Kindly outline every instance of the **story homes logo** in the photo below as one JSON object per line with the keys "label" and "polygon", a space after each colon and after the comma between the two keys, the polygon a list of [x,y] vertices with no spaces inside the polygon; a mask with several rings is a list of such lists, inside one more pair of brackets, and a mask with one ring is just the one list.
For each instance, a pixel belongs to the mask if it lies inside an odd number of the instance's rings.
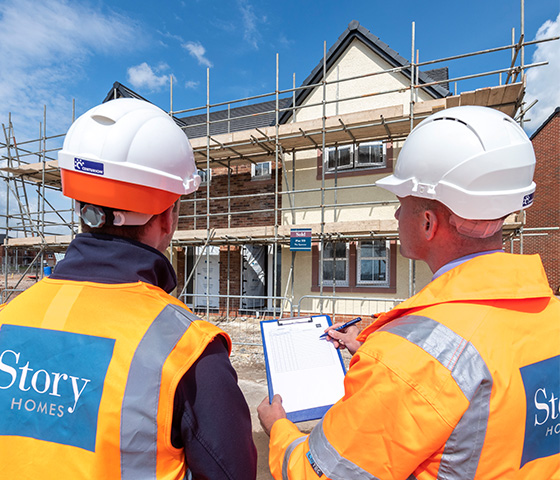
{"label": "story homes logo", "polygon": [[95,452],[98,412],[106,374],[113,353],[114,339],[12,325],[3,325],[0,329],[0,434],[23,436],[74,446]]}
{"label": "story homes logo", "polygon": [[527,409],[524,444],[521,462],[521,466],[532,460],[553,455],[560,453],[560,355],[540,362],[523,367],[520,371],[525,389]]}

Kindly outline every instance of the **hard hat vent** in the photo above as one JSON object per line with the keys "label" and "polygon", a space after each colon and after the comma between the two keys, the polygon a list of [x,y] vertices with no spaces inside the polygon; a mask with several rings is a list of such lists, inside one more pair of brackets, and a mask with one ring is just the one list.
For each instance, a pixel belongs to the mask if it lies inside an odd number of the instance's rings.
{"label": "hard hat vent", "polygon": [[93,115],[91,118],[95,121],[103,125],[112,125],[116,123],[115,120],[112,119],[106,116],[100,115]]}

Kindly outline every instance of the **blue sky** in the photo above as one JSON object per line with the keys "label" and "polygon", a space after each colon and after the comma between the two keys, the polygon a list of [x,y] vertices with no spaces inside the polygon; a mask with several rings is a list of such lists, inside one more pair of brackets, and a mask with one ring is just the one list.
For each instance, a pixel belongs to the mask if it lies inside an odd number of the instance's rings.
{"label": "blue sky", "polygon": [[[284,0],[280,1],[233,0],[131,1],[0,0],[0,122],[6,123],[10,111],[18,136],[37,136],[46,104],[48,134],[64,133],[71,121],[73,98],[78,115],[103,100],[115,81],[121,82],[167,111],[170,107],[169,78],[173,74],[174,110],[203,106],[206,101],[206,69],[210,67],[210,102],[215,103],[271,92],[275,87],[276,53],[280,54],[280,89],[291,88],[293,72],[298,86],[322,58],[324,40],[329,48],[352,20],[356,20],[406,58],[410,58],[412,21],[416,29],[416,45],[422,61],[505,45],[511,42],[511,29],[515,28],[517,38],[520,31],[520,1],[503,0],[458,2],[440,1],[424,2],[408,1],[392,2],[373,0],[324,1],[320,2]],[[540,125],[560,102],[560,41],[526,49],[525,63],[532,63],[533,55],[552,64],[533,71],[528,83],[528,98],[540,100],[532,112],[528,131]],[[525,2],[525,33],[527,39],[560,34],[560,0],[533,0]],[[508,67],[510,52],[505,52],[449,64],[451,77]],[[459,85],[460,91],[498,83],[495,77]]]}

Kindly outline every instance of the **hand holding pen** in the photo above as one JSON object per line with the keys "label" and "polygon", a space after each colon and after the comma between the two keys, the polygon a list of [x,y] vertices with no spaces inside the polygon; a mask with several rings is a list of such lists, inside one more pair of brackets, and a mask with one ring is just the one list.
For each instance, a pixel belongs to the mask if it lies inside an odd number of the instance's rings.
{"label": "hand holding pen", "polygon": [[335,332],[336,331],[342,331],[346,329],[346,328],[359,322],[362,320],[361,317],[357,317],[345,323],[338,326],[333,325],[327,329],[321,336],[320,334],[320,338],[324,338],[328,336],[328,331],[330,331],[331,327],[334,327]]}
{"label": "hand holding pen", "polygon": [[356,339],[360,330],[355,324],[362,320],[360,316],[356,318],[343,324],[335,324],[328,328],[322,336],[321,334],[321,338],[327,338],[327,340],[332,342],[336,349],[342,349],[347,348],[349,352],[353,355],[358,348],[363,344]]}

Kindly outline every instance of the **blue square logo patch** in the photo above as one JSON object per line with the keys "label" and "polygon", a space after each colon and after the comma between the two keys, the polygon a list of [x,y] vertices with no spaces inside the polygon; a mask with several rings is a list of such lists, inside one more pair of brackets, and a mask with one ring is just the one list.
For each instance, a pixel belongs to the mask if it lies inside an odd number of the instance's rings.
{"label": "blue square logo patch", "polygon": [[560,453],[560,355],[549,359],[526,366],[520,369],[525,390],[527,411],[526,417],[525,436],[521,463],[521,467],[530,461]]}
{"label": "blue square logo patch", "polygon": [[75,156],[74,161],[74,168],[75,170],[89,173],[97,175],[104,175],[104,164],[100,162],[96,162],[89,160],[79,158]]}
{"label": "blue square logo patch", "polygon": [[24,436],[46,441],[79,447],[91,451],[95,451],[98,412],[106,374],[113,352],[115,339],[5,324],[0,327],[0,435]]}

